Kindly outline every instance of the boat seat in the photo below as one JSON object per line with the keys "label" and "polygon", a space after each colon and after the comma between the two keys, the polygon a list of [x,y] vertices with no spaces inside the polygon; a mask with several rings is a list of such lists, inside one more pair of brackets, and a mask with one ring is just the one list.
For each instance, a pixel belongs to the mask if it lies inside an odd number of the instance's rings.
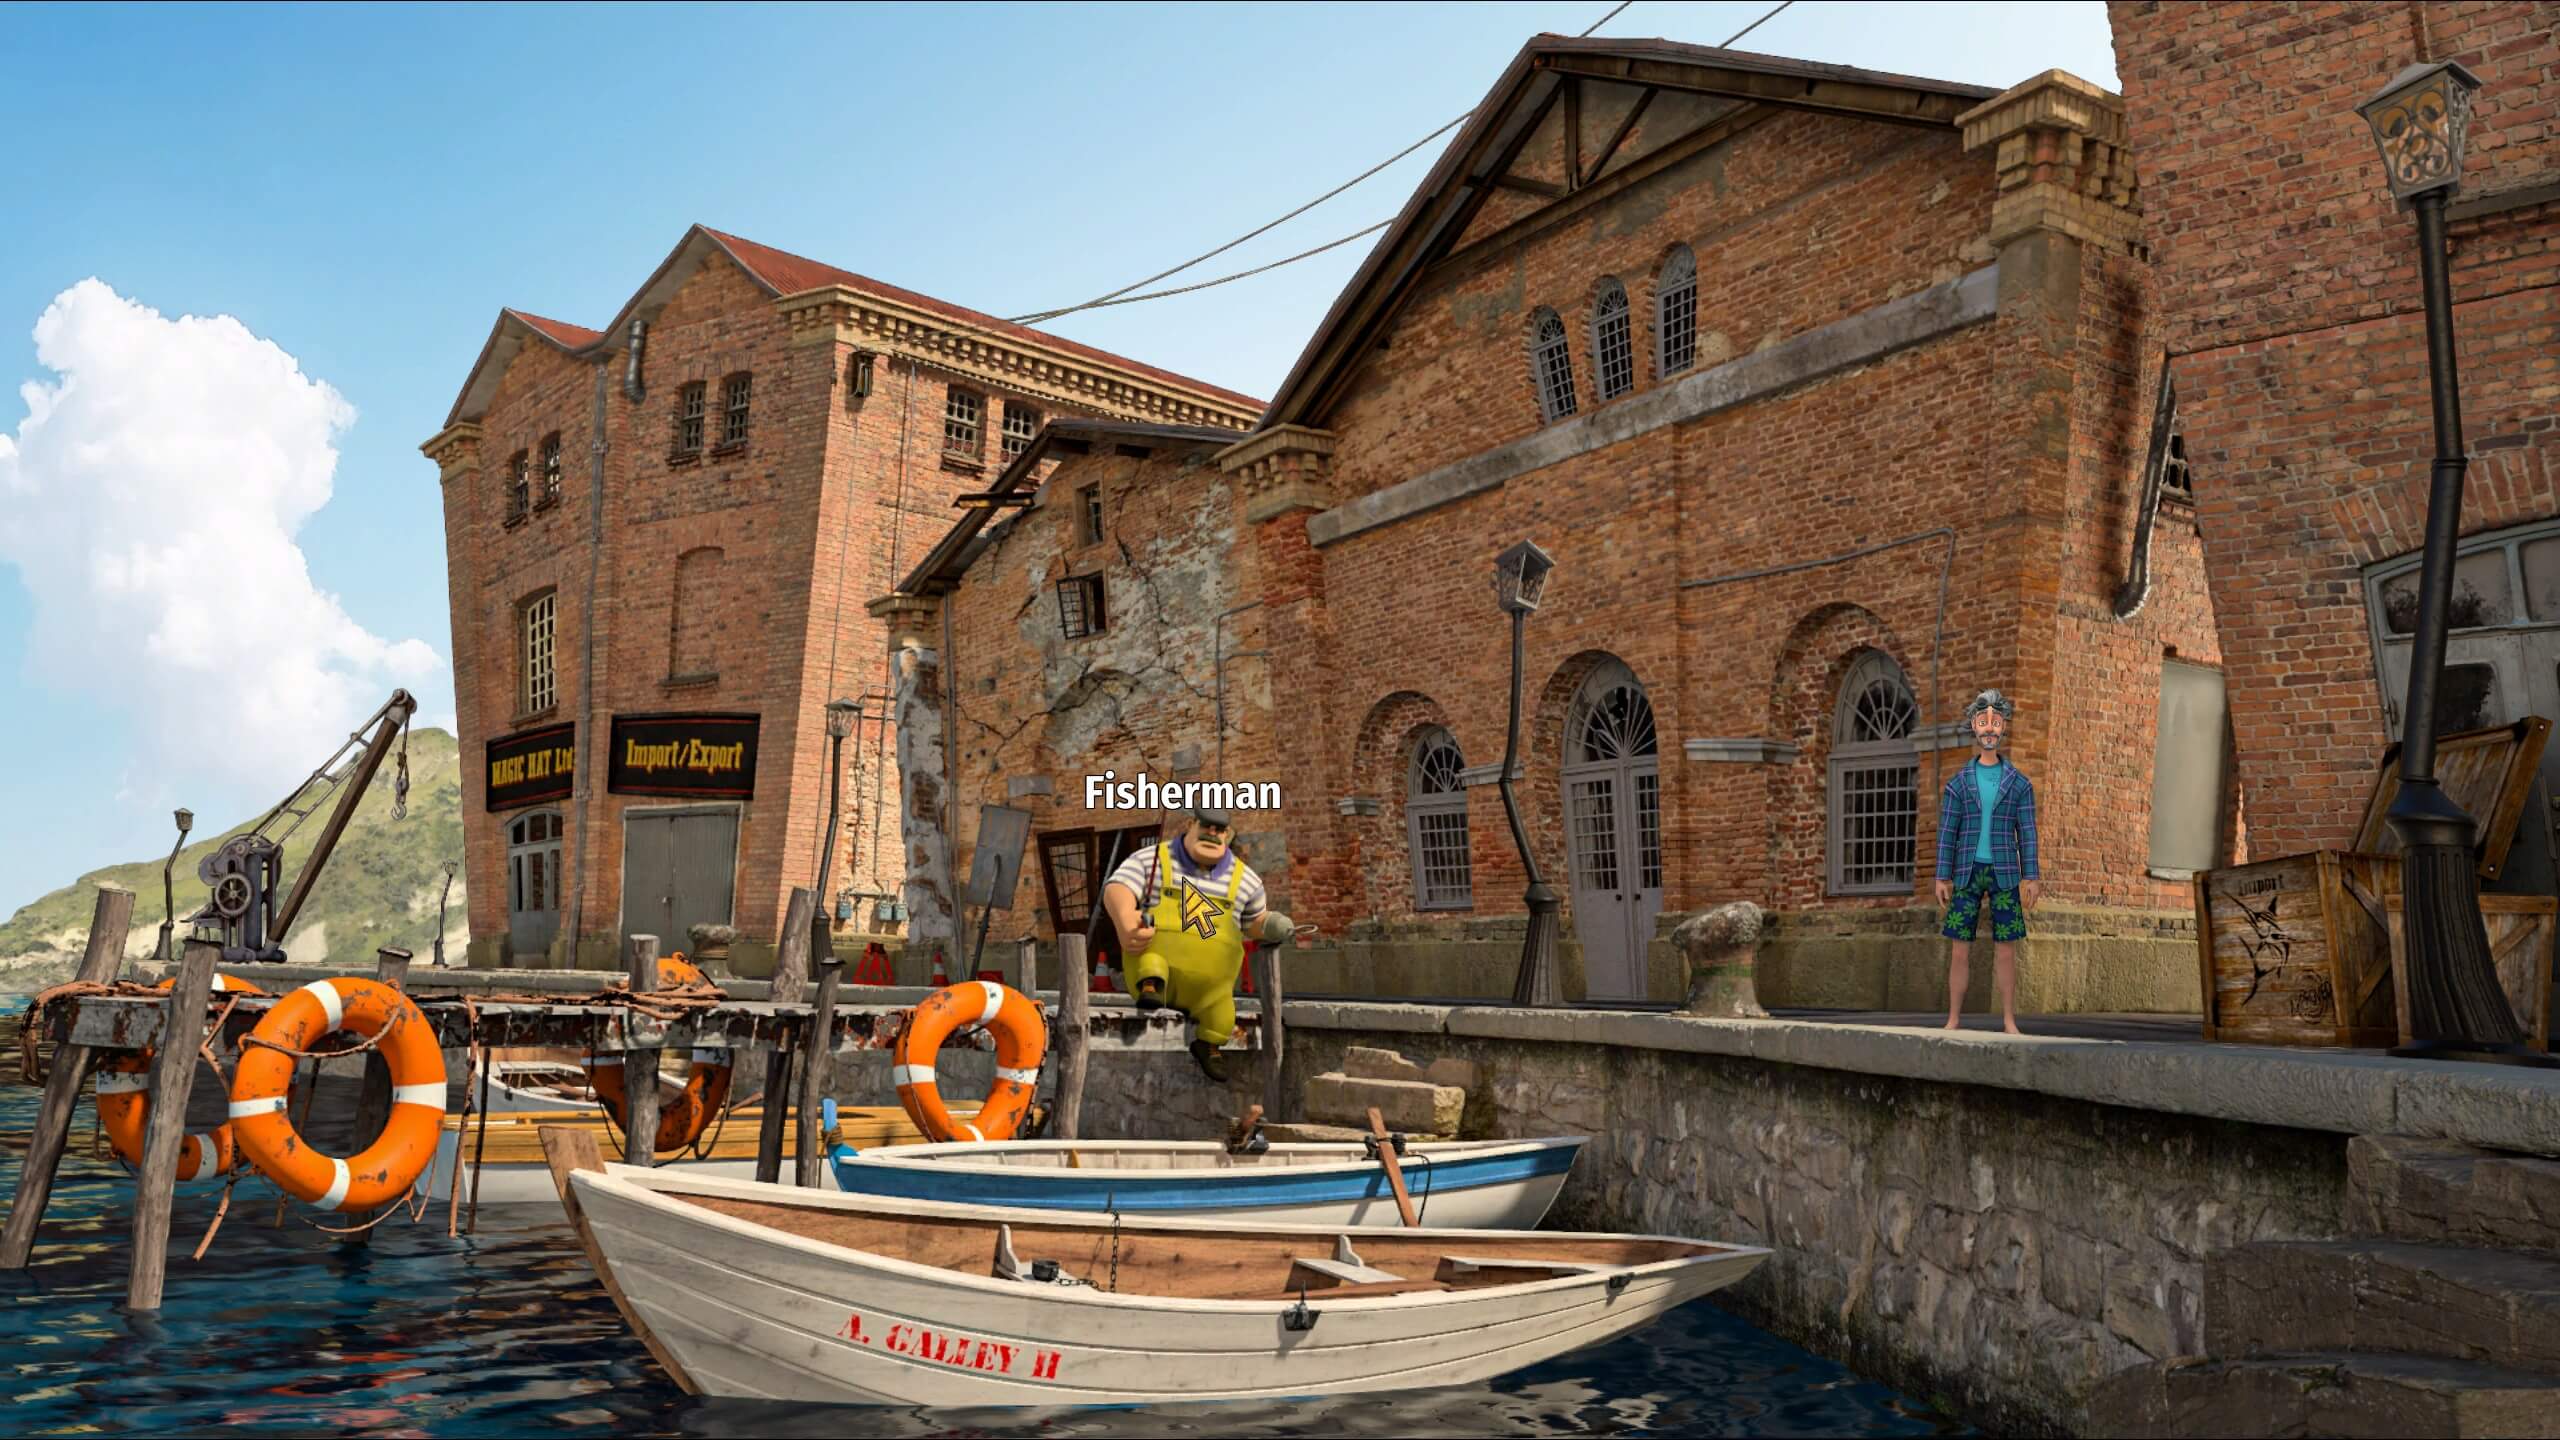
{"label": "boat seat", "polygon": [[1434,1276],[1445,1282],[1477,1277],[1514,1283],[1531,1278],[1589,1274],[1622,1268],[1603,1264],[1527,1258],[1443,1255]]}
{"label": "boat seat", "polygon": [[1397,1282],[1408,1278],[1361,1264],[1331,1259],[1296,1257],[1293,1261],[1287,1285],[1293,1291],[1303,1286],[1310,1289]]}

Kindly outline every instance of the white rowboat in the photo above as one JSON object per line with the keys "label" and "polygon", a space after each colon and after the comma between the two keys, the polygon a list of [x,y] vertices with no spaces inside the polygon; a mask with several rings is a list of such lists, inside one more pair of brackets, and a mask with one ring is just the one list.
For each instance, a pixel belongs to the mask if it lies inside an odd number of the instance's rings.
{"label": "white rowboat", "polygon": [[1622,1335],[1750,1273],[1769,1251],[1665,1237],[1440,1229],[1355,1230],[1082,1215],[823,1193],[592,1162],[563,1136],[551,1159],[590,1257],[627,1319],[679,1385],[696,1394],[845,1404],[1065,1406],[1298,1397],[1472,1383]]}

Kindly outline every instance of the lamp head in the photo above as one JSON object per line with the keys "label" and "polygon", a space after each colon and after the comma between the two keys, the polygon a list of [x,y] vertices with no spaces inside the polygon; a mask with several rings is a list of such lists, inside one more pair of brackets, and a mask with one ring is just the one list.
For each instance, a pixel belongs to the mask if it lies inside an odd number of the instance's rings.
{"label": "lamp head", "polygon": [[192,810],[181,807],[176,810],[174,816],[177,828],[182,836],[191,831],[193,818]]}
{"label": "lamp head", "polygon": [[849,392],[856,398],[866,398],[872,393],[876,358],[874,351],[858,350],[852,354],[849,372]]}
{"label": "lamp head", "polygon": [[826,732],[831,738],[842,739],[850,735],[861,708],[857,702],[837,698],[825,706]]}
{"label": "lamp head", "polygon": [[2396,199],[2408,200],[2421,193],[2458,186],[2471,116],[2471,97],[2482,82],[2462,65],[2447,60],[2403,68],[2377,95],[2356,108],[2368,123],[2384,160],[2389,188]]}
{"label": "lamp head", "polygon": [[1505,612],[1525,615],[1534,612],[1539,606],[1545,584],[1554,567],[1553,559],[1531,541],[1523,540],[1497,556],[1494,586],[1499,604]]}

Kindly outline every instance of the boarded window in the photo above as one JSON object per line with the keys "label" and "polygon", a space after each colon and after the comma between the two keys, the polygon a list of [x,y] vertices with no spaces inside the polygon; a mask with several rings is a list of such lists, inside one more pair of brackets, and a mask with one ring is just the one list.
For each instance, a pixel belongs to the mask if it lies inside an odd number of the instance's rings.
{"label": "boarded window", "polygon": [[1829,888],[1835,894],[1900,894],[1912,889],[1916,863],[1918,754],[1912,742],[1918,714],[1911,691],[1899,667],[1881,652],[1869,652],[1850,668],[1836,707],[1829,770],[1828,824]]}
{"label": "boarded window", "polygon": [[669,678],[709,678],[718,672],[716,618],[724,551],[717,547],[702,547],[684,553],[676,564],[671,622]]}
{"label": "boarded window", "polygon": [[1686,246],[1680,246],[1667,258],[1657,283],[1656,303],[1657,377],[1685,372],[1695,363],[1696,351],[1697,280],[1694,256]]}
{"label": "boarded window", "polygon": [[2227,719],[2224,678],[2220,671],[2172,660],[2163,660],[2154,753],[2148,865],[2154,873],[2173,880],[2218,865]]}
{"label": "boarded window", "polygon": [[1537,386],[1543,419],[1550,422],[1573,415],[1577,408],[1566,327],[1554,310],[1541,308],[1533,322],[1531,355],[1533,378]]}
{"label": "boarded window", "polygon": [[1458,746],[1447,730],[1434,728],[1417,743],[1408,772],[1408,841],[1416,904],[1419,909],[1463,909],[1473,905],[1466,794],[1459,776],[1463,764]]}
{"label": "boarded window", "polygon": [[1614,278],[1605,281],[1595,304],[1593,324],[1593,353],[1599,401],[1606,401],[1630,392],[1635,384],[1629,303],[1624,286]]}

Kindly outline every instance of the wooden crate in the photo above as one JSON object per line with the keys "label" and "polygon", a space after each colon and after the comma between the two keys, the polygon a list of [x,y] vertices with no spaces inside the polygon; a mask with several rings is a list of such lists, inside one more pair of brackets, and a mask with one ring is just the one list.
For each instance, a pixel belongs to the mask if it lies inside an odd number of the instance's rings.
{"label": "wooden crate", "polygon": [[2354,852],[2321,851],[2203,872],[2193,879],[2198,924],[2205,1039],[2243,1043],[2382,1048],[2396,1042],[2385,886],[2396,888],[2398,859]]}
{"label": "wooden crate", "polygon": [[[2479,900],[2500,983],[2514,1007],[2520,1024],[2533,1048],[2548,1051],[2555,931],[2560,925],[2560,900],[2549,896],[2482,895]],[[2398,1044],[2412,1044],[2406,976],[2404,915],[2395,893],[2387,902],[2392,984],[2396,997]]]}
{"label": "wooden crate", "polygon": [[[2485,881],[2499,878],[2525,808],[2553,725],[2549,719],[2531,715],[2510,724],[2443,737],[2438,743],[2435,770],[2441,790],[2474,820],[2479,878]],[[2388,823],[2388,809],[2397,796],[2400,744],[2395,742],[2385,749],[2362,822],[2349,848],[2357,852],[2396,856],[2402,845]]]}

